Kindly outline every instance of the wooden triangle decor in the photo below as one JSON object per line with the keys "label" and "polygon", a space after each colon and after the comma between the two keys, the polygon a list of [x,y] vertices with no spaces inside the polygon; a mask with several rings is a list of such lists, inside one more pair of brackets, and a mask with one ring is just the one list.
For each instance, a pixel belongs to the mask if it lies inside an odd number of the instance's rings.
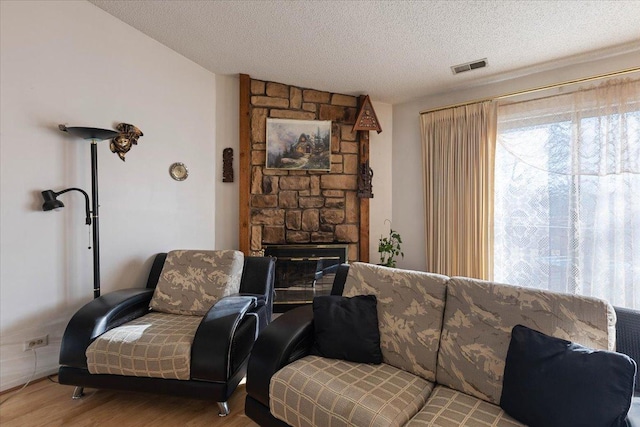
{"label": "wooden triangle decor", "polygon": [[364,99],[359,111],[352,131],[356,131],[360,130],[365,131],[375,130],[378,134],[382,132],[379,122],[368,95]]}

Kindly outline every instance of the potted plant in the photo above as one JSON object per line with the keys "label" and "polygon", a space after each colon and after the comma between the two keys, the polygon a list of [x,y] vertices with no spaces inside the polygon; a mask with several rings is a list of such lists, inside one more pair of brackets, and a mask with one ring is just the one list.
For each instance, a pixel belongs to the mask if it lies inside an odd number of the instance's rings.
{"label": "potted plant", "polygon": [[399,255],[403,258],[404,254],[401,249],[402,240],[399,233],[391,228],[391,222],[388,220],[390,224],[390,231],[388,237],[380,237],[378,249],[380,256],[380,261],[379,265],[390,267],[396,267],[396,261],[395,257]]}

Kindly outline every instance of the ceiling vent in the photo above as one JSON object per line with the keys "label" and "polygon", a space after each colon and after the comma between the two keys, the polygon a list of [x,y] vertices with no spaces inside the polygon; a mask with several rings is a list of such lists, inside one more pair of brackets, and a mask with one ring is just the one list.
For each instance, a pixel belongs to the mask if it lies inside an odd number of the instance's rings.
{"label": "ceiling vent", "polygon": [[453,66],[451,68],[453,75],[485,67],[489,64],[486,58],[478,60],[467,63]]}

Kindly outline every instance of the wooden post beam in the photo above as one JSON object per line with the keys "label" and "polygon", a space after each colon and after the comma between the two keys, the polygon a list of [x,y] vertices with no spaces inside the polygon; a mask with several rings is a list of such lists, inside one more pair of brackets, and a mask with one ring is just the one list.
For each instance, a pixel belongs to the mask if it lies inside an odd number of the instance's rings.
{"label": "wooden post beam", "polygon": [[249,225],[250,215],[249,202],[250,192],[251,170],[250,111],[250,94],[251,80],[249,75],[245,74],[239,74],[239,250],[246,255],[250,255],[250,238]]}

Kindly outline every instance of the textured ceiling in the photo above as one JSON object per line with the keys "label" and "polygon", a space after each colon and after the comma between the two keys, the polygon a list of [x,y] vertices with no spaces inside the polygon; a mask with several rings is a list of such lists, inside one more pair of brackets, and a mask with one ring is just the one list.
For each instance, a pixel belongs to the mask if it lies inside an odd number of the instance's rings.
{"label": "textured ceiling", "polygon": [[[588,59],[613,51],[638,51],[640,59],[640,1],[512,1],[508,0],[390,1],[171,1],[89,0],[97,6],[216,74],[246,73],[255,78],[347,94],[369,94],[373,99],[393,104],[428,95],[548,68]],[[448,67],[487,57],[489,67],[454,76]]]}

